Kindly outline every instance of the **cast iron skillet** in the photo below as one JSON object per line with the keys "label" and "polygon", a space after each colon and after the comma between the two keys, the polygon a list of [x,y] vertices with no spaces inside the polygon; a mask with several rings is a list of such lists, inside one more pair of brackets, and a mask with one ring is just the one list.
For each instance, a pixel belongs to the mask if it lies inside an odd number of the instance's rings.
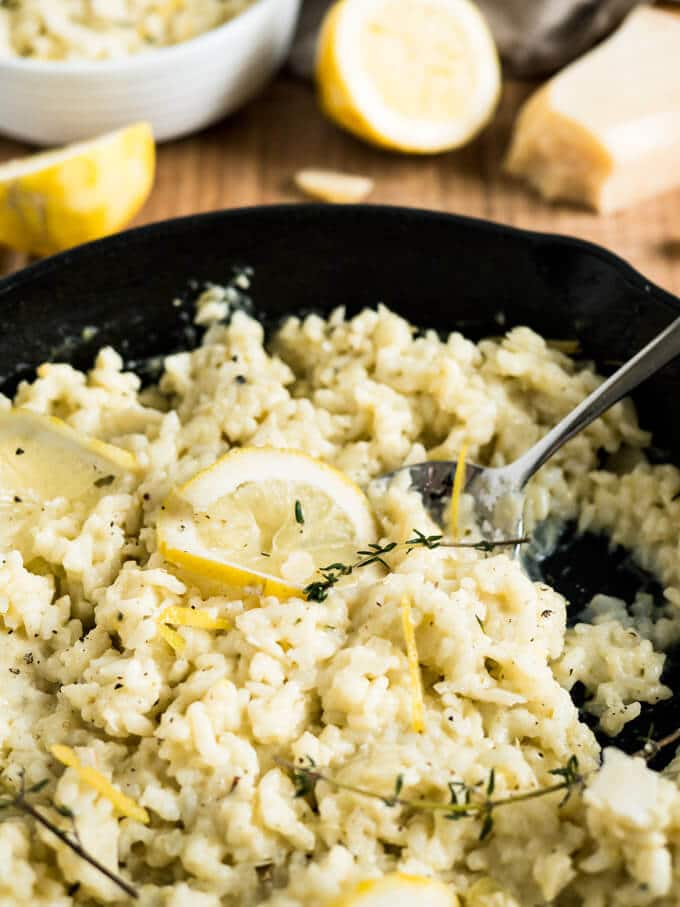
{"label": "cast iron skillet", "polygon": [[[624,262],[602,248],[574,239],[523,231],[482,221],[419,210],[372,206],[334,207],[303,205],[231,210],[173,220],[127,232],[48,259],[0,282],[0,389],[8,393],[43,360],[59,358],[87,368],[100,345],[113,344],[133,367],[154,356],[190,346],[199,339],[191,325],[191,302],[202,282],[227,282],[237,265],[254,268],[251,293],[256,311],[270,327],[287,313],[347,306],[350,313],[383,301],[418,325],[446,331],[459,328],[472,338],[499,334],[503,328],[525,323],[549,338],[578,339],[585,357],[594,360],[605,373],[637,350],[679,314],[680,301],[648,282]],[[608,552],[608,540],[590,535],[577,540],[566,536],[564,545],[545,566],[545,577],[571,600],[571,620],[596,590],[619,595],[630,602],[641,584],[660,597],[659,585],[634,567],[623,551]],[[676,361],[635,393],[642,424],[654,433],[655,457],[680,463],[680,361]],[[626,749],[636,750],[653,717],[656,737],[678,726],[676,697],[644,712],[617,742]],[[680,693],[680,658],[671,652],[664,680]],[[97,327],[95,336],[83,340],[83,328]]]}

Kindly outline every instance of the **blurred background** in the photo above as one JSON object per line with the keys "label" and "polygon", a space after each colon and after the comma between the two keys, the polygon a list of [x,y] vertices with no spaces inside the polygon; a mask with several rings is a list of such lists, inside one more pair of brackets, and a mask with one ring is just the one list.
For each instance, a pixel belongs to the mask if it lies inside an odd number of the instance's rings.
{"label": "blurred background", "polygon": [[[418,77],[440,51],[427,19],[432,0],[378,0],[390,32],[368,62],[351,48],[351,36],[378,26],[366,17],[375,0],[343,0],[340,6],[364,3],[363,9],[343,9],[332,25],[326,0],[303,0],[294,35],[271,37],[283,13],[274,9],[267,40],[283,42],[271,59],[250,79],[258,85],[233,101],[237,109],[213,123],[157,144],[155,176],[124,218],[133,226],[196,212],[276,202],[303,203],[312,196],[429,208],[490,219],[535,230],[572,234],[611,248],[659,285],[680,295],[680,60],[680,13],[672,4],[655,5],[653,11],[669,18],[630,26],[631,18],[652,8],[629,0],[481,0],[476,5],[503,62],[497,99],[489,48],[474,42],[438,78],[465,80],[471,71],[488,81],[489,95],[468,125],[469,137],[447,139],[452,149],[400,147],[376,109],[374,122],[361,106],[371,78],[412,117],[418,92],[409,92],[409,70],[399,73],[402,52]],[[87,35],[67,20],[53,43],[48,20],[18,21],[21,10],[34,16],[37,0],[15,0],[0,7],[0,162],[32,155],[38,142],[51,145],[104,133],[108,102],[95,99],[100,118],[91,126],[86,103],[67,79],[81,78],[92,88],[91,68],[99,66],[111,85],[120,85],[129,60],[131,78],[118,91],[115,126],[123,126],[127,113],[119,108],[159,80],[186,94],[203,67],[215,90],[221,86],[213,57],[232,66],[250,38],[241,25],[255,19],[273,0],[256,0],[230,21],[194,36],[167,39],[173,49],[135,51],[98,49],[96,60],[87,60]],[[614,206],[579,188],[549,201],[536,191],[539,171],[545,176],[542,193],[564,161],[582,141],[588,186],[597,181],[601,162],[591,144],[614,142],[618,181]],[[626,59],[625,73],[617,69],[616,46],[608,57],[557,86],[548,106],[527,128],[525,161],[508,173],[507,156],[522,104],[541,86],[580,65],[593,45],[599,51],[629,27],[629,41],[618,50]],[[40,247],[17,235],[17,199],[23,190],[14,164],[0,167],[0,206],[11,209],[4,222],[0,209],[0,273],[6,274],[24,265]],[[67,223],[85,178],[83,168],[68,186],[37,188],[43,218]],[[575,139],[550,119],[559,99],[558,90],[584,113]],[[663,169],[664,178],[628,198],[626,188]],[[326,23],[327,60],[314,77],[322,22]],[[183,22],[185,1],[163,5],[168,22]],[[156,56],[172,64],[172,72],[133,70],[143,59],[150,68]],[[73,7],[76,21],[88,0],[43,0]],[[625,77],[634,79],[636,107],[627,109]],[[232,31],[232,49],[215,47],[218,32]],[[178,55],[194,45],[202,52],[198,62]],[[109,0],[113,6],[131,13],[135,0]],[[107,37],[105,2],[99,4],[103,19],[95,26]],[[50,107],[49,115],[29,107],[38,98]],[[363,119],[349,116],[352,102],[363,110]],[[328,171],[340,173],[340,183],[327,185]],[[465,116],[445,109],[446,123]],[[29,171],[44,172],[45,162],[28,164]],[[583,82],[601,99],[597,109]],[[121,170],[119,192],[131,183]],[[201,107],[190,95],[186,104],[194,111]],[[111,232],[113,221],[91,231]],[[474,91],[468,84],[461,111]],[[338,84],[345,93],[334,109]],[[544,145],[554,128],[560,134],[549,143]],[[360,180],[343,184],[343,174]]]}

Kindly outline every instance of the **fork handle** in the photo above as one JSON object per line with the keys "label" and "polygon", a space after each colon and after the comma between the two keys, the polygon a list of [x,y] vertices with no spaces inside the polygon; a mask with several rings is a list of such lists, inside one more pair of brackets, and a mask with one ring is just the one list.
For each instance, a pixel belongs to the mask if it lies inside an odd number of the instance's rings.
{"label": "fork handle", "polygon": [[680,318],[678,318],[612,375],[514,463],[515,477],[519,486],[523,487],[535,472],[563,445],[640,384],[680,354]]}

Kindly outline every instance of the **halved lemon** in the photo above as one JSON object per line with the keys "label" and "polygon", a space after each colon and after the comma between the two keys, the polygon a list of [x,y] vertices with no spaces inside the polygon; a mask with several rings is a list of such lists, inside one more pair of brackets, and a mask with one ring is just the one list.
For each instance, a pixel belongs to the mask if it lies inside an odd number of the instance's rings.
{"label": "halved lemon", "polygon": [[316,71],[322,108],[338,124],[364,139],[390,149],[416,153],[433,153],[455,148],[469,141],[490,120],[499,98],[501,83],[500,68],[494,40],[481,13],[470,0],[339,0],[326,15],[320,35]]}
{"label": "halved lemon", "polygon": [[242,448],[231,451],[170,495],[161,512],[157,527],[159,550],[167,560],[201,578],[243,588],[248,587],[283,599],[300,594],[319,568],[334,563],[350,563],[356,559],[357,548],[375,538],[375,526],[369,503],[362,491],[343,474],[332,467],[301,452],[266,448]]}
{"label": "halved lemon", "polygon": [[363,881],[349,893],[340,897],[332,907],[426,907],[457,907],[458,900],[452,888],[438,880],[396,872],[386,875],[381,878]]}
{"label": "halved lemon", "polygon": [[155,146],[151,127],[145,123],[138,123],[83,143],[74,144],[60,149],[0,164],[0,242],[18,251],[41,255],[48,255],[115,232],[129,222],[146,201],[153,185],[155,166]]}
{"label": "halved lemon", "polygon": [[20,408],[0,413],[0,545],[8,545],[22,529],[29,528],[36,510],[46,502],[61,497],[91,507],[122,474],[137,471],[137,459],[128,451],[81,434],[59,419]]}

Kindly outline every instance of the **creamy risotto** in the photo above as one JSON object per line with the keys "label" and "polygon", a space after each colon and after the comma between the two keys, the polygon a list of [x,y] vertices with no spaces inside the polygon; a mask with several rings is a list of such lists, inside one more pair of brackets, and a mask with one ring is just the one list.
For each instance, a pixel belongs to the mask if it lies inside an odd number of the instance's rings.
{"label": "creamy risotto", "polygon": [[[648,704],[672,695],[660,680],[666,648],[680,637],[680,473],[671,465],[650,465],[632,404],[620,403],[565,447],[545,466],[528,491],[529,521],[571,517],[629,547],[666,587],[664,609],[597,596],[590,607],[591,623],[565,629],[566,603],[552,588],[531,582],[507,553],[398,544],[386,557],[390,567],[355,573],[352,584],[333,586],[323,602],[268,597],[193,584],[157,552],[156,522],[167,493],[236,445],[296,448],[329,462],[368,489],[381,544],[437,533],[418,497],[398,481],[385,490],[369,480],[410,461],[455,457],[466,443],[470,460],[500,464],[512,460],[595,387],[599,379],[525,327],[475,345],[460,335],[420,334],[389,309],[288,320],[269,344],[259,323],[238,310],[225,325],[230,293],[212,287],[200,300],[198,321],[209,328],[200,348],[167,357],[158,387],[143,390],[113,349],[103,349],[86,375],[65,364],[47,364],[17,392],[15,404],[59,417],[75,429],[134,452],[142,471],[102,485],[97,504],[85,513],[61,496],[48,501],[0,560],[0,770],[5,793],[46,780],[48,786],[28,797],[67,832],[74,822],[84,848],[131,885],[147,907],[325,906],[346,902],[356,883],[396,871],[444,880],[461,903],[476,907],[675,905],[680,897],[680,794],[673,765],[662,776],[613,747],[602,750],[569,696],[578,680],[603,731],[614,736]],[[0,905],[126,904],[120,889],[23,813],[0,813]],[[575,756],[582,781],[564,804],[562,790],[494,809],[491,829],[481,813],[452,821],[444,812],[395,803],[389,797],[446,804],[451,794],[496,800],[558,784]],[[413,689],[400,606],[410,601],[424,702],[424,732],[413,731]],[[178,652],[159,631],[158,616],[174,607],[194,609],[222,623],[179,628],[186,645]],[[82,767],[95,771],[149,819],[121,810]],[[620,455],[618,472],[598,468],[599,451]],[[290,772],[291,762],[339,784]],[[120,15],[135,15],[153,4],[125,4]],[[69,747],[70,758],[54,759],[54,747]]]}
{"label": "creamy risotto", "polygon": [[251,5],[255,0],[8,0],[0,5],[0,56],[18,56],[45,60],[106,59],[134,54],[160,46],[176,44],[193,38],[230,20]]}

